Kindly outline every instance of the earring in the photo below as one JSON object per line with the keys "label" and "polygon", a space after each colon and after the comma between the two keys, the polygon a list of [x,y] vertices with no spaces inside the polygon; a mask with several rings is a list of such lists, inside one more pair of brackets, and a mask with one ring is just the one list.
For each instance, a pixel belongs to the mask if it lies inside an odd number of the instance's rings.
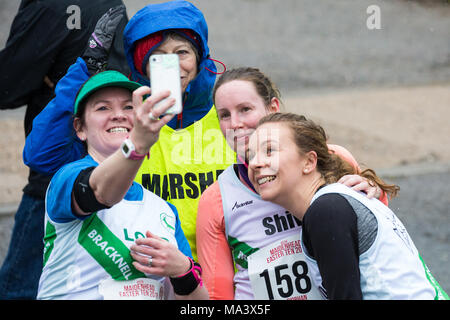
{"label": "earring", "polygon": [[308,169],[305,168],[303,171],[305,174],[309,172]]}

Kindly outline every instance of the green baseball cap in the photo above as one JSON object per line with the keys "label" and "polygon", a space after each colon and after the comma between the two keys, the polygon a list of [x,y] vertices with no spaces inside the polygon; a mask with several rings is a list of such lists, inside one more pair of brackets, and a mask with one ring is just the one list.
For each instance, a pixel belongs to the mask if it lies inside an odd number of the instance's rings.
{"label": "green baseball cap", "polygon": [[142,86],[141,84],[131,81],[124,75],[117,71],[109,70],[107,71],[101,72],[91,77],[86,81],[77,94],[74,106],[74,114],[76,114],[78,110],[79,105],[87,98],[92,94],[98,90],[102,88],[109,87],[119,87],[131,90],[131,92]]}

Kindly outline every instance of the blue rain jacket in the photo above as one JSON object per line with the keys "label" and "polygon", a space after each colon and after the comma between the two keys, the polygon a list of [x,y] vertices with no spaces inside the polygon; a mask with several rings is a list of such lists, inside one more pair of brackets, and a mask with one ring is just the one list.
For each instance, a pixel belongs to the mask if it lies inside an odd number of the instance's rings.
{"label": "blue rain jacket", "polygon": [[[138,11],[129,21],[124,31],[124,45],[126,57],[131,70],[130,79],[149,86],[149,81],[138,73],[134,66],[133,59],[133,49],[136,41],[150,34],[161,30],[183,28],[192,30],[198,34],[201,40],[202,54],[199,65],[199,72],[195,79],[190,82],[184,94],[183,117],[183,126],[186,127],[205,116],[212,107],[212,91],[216,77],[215,73],[205,70],[207,68],[215,72],[217,70],[213,61],[209,59],[209,49],[207,45],[208,35],[207,25],[203,15],[197,8],[187,1],[173,1],[165,3],[149,5]],[[82,158],[86,153],[84,146],[75,134],[73,127],[73,106],[78,90],[90,76],[85,63],[83,59],[79,58],[70,68],[67,73],[58,83],[55,89],[56,96],[33,121],[33,129],[26,139],[23,154],[24,163],[35,171],[50,174],[54,173],[63,165]],[[173,128],[176,124],[176,116],[167,124]]]}
{"label": "blue rain jacket", "polygon": [[[200,37],[202,53],[198,69],[198,74],[194,80],[192,80],[186,89],[183,99],[183,127],[186,127],[198,120],[208,113],[212,106],[212,91],[216,78],[216,74],[207,70],[206,68],[216,72],[216,68],[214,62],[209,59],[208,34],[208,28],[204,17],[200,10],[190,3],[186,1],[173,1],[165,3],[149,5],[140,10],[131,18],[124,31],[124,47],[127,60],[131,70],[131,80],[136,81],[145,85],[150,85],[149,80],[138,73],[134,65],[133,58],[134,46],[137,41],[153,33],[164,30],[171,29],[191,29]],[[176,116],[168,124],[170,127],[175,128],[176,120]]]}

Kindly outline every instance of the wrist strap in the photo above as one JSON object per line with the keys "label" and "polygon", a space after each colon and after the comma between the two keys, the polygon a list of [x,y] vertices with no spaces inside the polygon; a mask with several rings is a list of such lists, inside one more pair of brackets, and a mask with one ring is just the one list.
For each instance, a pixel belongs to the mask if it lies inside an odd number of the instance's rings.
{"label": "wrist strap", "polygon": [[[150,151],[150,150],[146,153],[145,157],[146,155],[147,159],[149,159]],[[129,135],[127,135],[126,139],[129,139]],[[139,155],[141,155],[140,153]]]}
{"label": "wrist strap", "polygon": [[178,277],[170,277],[170,280],[173,287],[174,291],[177,295],[188,295],[194,291],[198,286],[202,287],[203,284],[200,276],[202,273],[202,269],[199,263],[195,262],[189,257],[188,258],[190,261],[191,265],[190,269],[184,274]]}

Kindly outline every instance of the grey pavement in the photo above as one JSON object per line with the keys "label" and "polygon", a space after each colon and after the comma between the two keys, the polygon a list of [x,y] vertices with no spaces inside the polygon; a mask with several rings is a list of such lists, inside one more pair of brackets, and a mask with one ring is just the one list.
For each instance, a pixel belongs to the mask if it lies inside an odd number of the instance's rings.
{"label": "grey pavement", "polygon": [[406,227],[418,250],[434,276],[446,292],[450,292],[450,271],[448,266],[450,261],[450,252],[449,248],[450,238],[450,223],[449,219],[450,211],[450,192],[448,186],[450,179],[450,171],[442,172],[403,176],[389,180],[400,186],[401,189],[398,197],[393,199],[389,205]]}

